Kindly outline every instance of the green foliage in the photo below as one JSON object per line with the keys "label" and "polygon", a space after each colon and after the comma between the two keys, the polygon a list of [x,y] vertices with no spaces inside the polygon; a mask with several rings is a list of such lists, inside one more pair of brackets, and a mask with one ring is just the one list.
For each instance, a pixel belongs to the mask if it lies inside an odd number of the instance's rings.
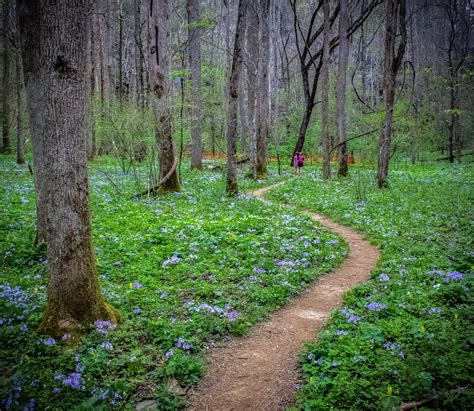
{"label": "green foliage", "polygon": [[[0,369],[4,370],[0,382],[0,397],[16,408],[27,406],[33,398],[37,408],[109,409],[115,407],[130,409],[140,399],[157,397],[161,409],[176,409],[182,405],[178,396],[186,386],[195,384],[203,372],[203,354],[208,343],[230,334],[241,335],[257,322],[307,288],[310,282],[342,261],[346,253],[346,245],[331,233],[295,211],[265,205],[245,195],[229,198],[225,197],[225,181],[221,174],[188,171],[189,163],[183,165],[183,192],[131,201],[136,191],[135,175],[146,176],[146,167],[138,165],[135,173],[124,171],[114,158],[100,158],[91,163],[89,179],[90,183],[94,243],[98,264],[100,287],[108,302],[121,311],[124,321],[111,330],[108,325],[91,325],[88,333],[74,347],[60,341],[54,343],[36,331],[46,304],[47,264],[44,248],[34,249],[35,212],[34,185],[26,166],[16,166],[11,157],[3,156],[0,162]],[[277,180],[276,171],[271,167],[268,181],[244,180],[245,170],[239,170],[240,189],[245,191]]]}
{"label": "green foliage", "polygon": [[366,233],[370,240],[381,248],[382,256],[370,282],[353,290],[345,297],[344,307],[334,312],[328,326],[320,333],[318,343],[308,344],[305,352],[300,355],[305,382],[297,396],[300,409],[392,409],[402,402],[434,398],[429,409],[472,409],[471,374],[474,360],[471,354],[473,309],[472,283],[473,251],[471,222],[474,216],[472,206],[474,176],[472,166],[453,168],[416,168],[391,172],[390,188],[382,190],[375,188],[373,172],[355,169],[350,178],[324,181],[310,173],[269,193],[270,198],[327,214],[344,224]]}

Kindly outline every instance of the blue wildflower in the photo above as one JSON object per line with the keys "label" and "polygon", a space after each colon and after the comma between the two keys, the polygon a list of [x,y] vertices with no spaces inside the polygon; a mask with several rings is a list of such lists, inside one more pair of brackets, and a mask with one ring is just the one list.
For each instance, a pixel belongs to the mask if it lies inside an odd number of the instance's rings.
{"label": "blue wildflower", "polygon": [[108,342],[103,342],[100,346],[105,349],[108,350],[112,351],[113,349],[114,348],[112,343],[107,341]]}
{"label": "blue wildflower", "polygon": [[44,340],[43,341],[44,345],[49,346],[51,346],[55,344],[56,342],[54,338],[50,337],[51,338],[48,338]]}
{"label": "blue wildflower", "polygon": [[445,276],[445,282],[450,282],[450,280],[456,281],[461,280],[463,280],[463,274],[457,271],[452,271],[454,272],[447,272]]}
{"label": "blue wildflower", "polygon": [[388,306],[386,304],[375,302],[371,302],[365,307],[372,311],[381,311],[379,310],[384,309]]}
{"label": "blue wildflower", "polygon": [[351,316],[347,319],[347,323],[356,323],[360,321],[361,319],[361,317],[354,315],[352,316]]}
{"label": "blue wildflower", "polygon": [[82,384],[81,374],[75,372],[70,374],[63,380],[63,384],[70,387],[74,389],[78,389],[81,388]]}
{"label": "blue wildflower", "polygon": [[441,312],[441,309],[436,307],[435,307],[433,308],[432,308],[427,311],[429,315],[430,314],[439,313]]}

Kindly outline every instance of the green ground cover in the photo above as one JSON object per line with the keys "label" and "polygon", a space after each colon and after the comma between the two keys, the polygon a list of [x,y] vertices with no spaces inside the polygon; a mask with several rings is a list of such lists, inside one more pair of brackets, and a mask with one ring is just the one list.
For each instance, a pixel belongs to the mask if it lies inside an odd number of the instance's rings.
{"label": "green ground cover", "polygon": [[390,188],[382,191],[375,188],[373,170],[352,170],[350,178],[324,181],[315,172],[305,169],[306,175],[268,193],[268,198],[325,214],[344,224],[362,232],[381,249],[382,256],[378,266],[372,273],[370,282],[355,289],[345,296],[344,306],[334,312],[326,328],[319,333],[319,342],[307,345],[306,351],[300,354],[304,383],[297,392],[298,409],[392,409],[403,402],[426,400],[425,409],[472,409],[474,404],[471,386],[473,366],[472,344],[474,340],[472,296],[473,242],[473,219],[474,175],[472,165],[460,166],[428,167],[390,172]]}
{"label": "green ground cover", "polygon": [[[106,409],[110,408],[131,409],[140,398],[158,398],[160,409],[176,409],[183,405],[178,395],[188,386],[195,383],[203,373],[203,355],[210,344],[229,334],[241,334],[271,311],[287,302],[290,297],[306,289],[309,282],[338,265],[346,253],[346,246],[338,237],[294,211],[268,206],[245,195],[230,199],[224,196],[224,176],[220,173],[187,171],[189,164],[183,164],[183,192],[156,198],[130,199],[137,190],[135,173],[124,173],[105,159],[91,165],[90,178],[94,243],[98,261],[101,288],[108,301],[120,310],[123,316],[123,323],[96,322],[75,348],[67,347],[67,334],[63,343],[35,332],[46,300],[47,261],[44,248],[33,248],[35,216],[33,181],[26,166],[15,165],[12,157],[2,156],[0,160],[0,367],[0,398],[4,409]],[[273,171],[267,181],[254,182],[246,181],[241,171],[242,191],[273,182],[280,178]]]}

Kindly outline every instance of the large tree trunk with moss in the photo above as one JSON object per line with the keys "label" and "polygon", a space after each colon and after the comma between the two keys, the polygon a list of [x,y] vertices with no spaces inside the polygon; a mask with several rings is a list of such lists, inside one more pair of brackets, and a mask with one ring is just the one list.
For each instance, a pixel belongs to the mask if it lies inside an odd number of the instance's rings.
{"label": "large tree trunk with moss", "polygon": [[247,0],[239,0],[238,13],[233,53],[231,67],[231,71],[229,79],[229,88],[227,122],[227,163],[226,186],[226,191],[228,195],[233,196],[238,194],[236,151],[237,133],[238,92],[240,66],[242,61],[242,44],[245,28],[245,16],[247,5]]}
{"label": "large tree trunk with moss", "polygon": [[330,19],[330,11],[329,0],[323,0],[323,16],[324,20],[323,37],[322,72],[321,70],[322,90],[322,145],[323,167],[322,173],[324,179],[329,178],[331,173],[330,166],[329,145],[330,147],[329,128],[329,61]]}
{"label": "large tree trunk with moss", "polygon": [[191,139],[192,143],[191,156],[191,168],[196,169],[202,169],[202,152],[201,129],[200,125],[202,120],[201,111],[201,60],[200,37],[200,30],[199,26],[200,20],[200,13],[199,0],[187,0],[188,28],[188,49],[189,65],[192,72],[192,87],[191,92],[192,106],[191,113],[192,117],[191,122]]}
{"label": "large tree trunk with moss", "polygon": [[10,72],[11,50],[9,35],[10,33],[10,18],[11,0],[5,0],[3,6],[3,34],[2,38],[3,44],[3,67],[2,90],[3,97],[2,102],[3,102],[2,117],[2,152],[7,154],[11,152],[10,137]]}
{"label": "large tree trunk with moss", "polygon": [[[379,139],[379,148],[377,179],[377,184],[380,189],[389,185],[387,180],[391,147],[394,101],[395,97],[396,79],[397,74],[402,62],[407,42],[406,17],[406,0],[387,0],[385,4],[385,17],[386,21],[384,47],[384,68],[383,91],[385,110],[385,118],[382,124]],[[397,51],[395,53],[397,33],[398,29],[400,37]]]}
{"label": "large tree trunk with moss", "polygon": [[339,29],[339,56],[338,79],[337,87],[336,116],[337,136],[339,145],[339,156],[338,154],[339,163],[338,176],[347,176],[348,172],[348,157],[346,141],[346,115],[345,111],[346,99],[346,89],[347,67],[349,51],[348,26],[349,28],[348,0],[340,0]]}
{"label": "large tree trunk with moss", "polygon": [[180,191],[180,185],[177,170],[177,159],[172,131],[172,122],[170,104],[169,63],[169,46],[170,36],[168,23],[169,19],[169,13],[168,0],[152,0],[150,6],[150,30],[149,53],[148,57],[152,106],[155,114],[156,122],[155,134],[159,153],[159,180],[153,191],[162,193]]}
{"label": "large tree trunk with moss", "polygon": [[23,61],[33,146],[33,153],[36,170],[37,189],[47,220],[46,240],[49,273],[48,278],[48,305],[39,329],[56,336],[62,335],[66,332],[79,332],[79,327],[99,319],[116,320],[116,314],[103,300],[100,293],[91,235],[91,227],[87,172],[86,149],[89,79],[86,72],[87,14],[89,4],[86,0],[52,4],[46,0],[29,1],[19,0],[18,5]]}
{"label": "large tree trunk with moss", "polygon": [[269,86],[268,82],[269,68],[270,44],[269,22],[270,14],[270,0],[260,0],[260,20],[259,25],[260,31],[258,77],[258,93],[256,113],[257,114],[256,129],[256,138],[257,150],[256,167],[257,177],[262,178],[266,177],[267,171],[267,156],[268,146],[269,124]]}

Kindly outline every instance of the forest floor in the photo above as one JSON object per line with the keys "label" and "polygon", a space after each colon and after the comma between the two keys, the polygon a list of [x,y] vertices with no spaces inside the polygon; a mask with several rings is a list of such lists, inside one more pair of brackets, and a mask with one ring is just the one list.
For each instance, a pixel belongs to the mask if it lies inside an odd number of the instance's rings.
{"label": "forest floor", "polygon": [[[354,165],[348,178],[322,180],[320,167],[305,167],[304,174],[294,179],[293,170],[284,166],[282,176],[273,162],[266,180],[247,179],[245,167],[238,170],[239,189],[242,194],[273,185],[265,195],[273,204],[255,200],[251,195],[225,196],[225,174],[215,171],[191,172],[188,162],[182,165],[182,192],[136,200],[133,195],[146,189],[147,171],[143,166],[131,168],[113,158],[102,157],[88,164],[93,232],[101,290],[108,302],[121,311],[123,321],[117,325],[99,321],[89,327],[77,346],[69,348],[66,335],[57,340],[37,332],[46,303],[48,262],[44,247],[34,247],[36,213],[33,180],[26,165],[15,164],[13,156],[0,156],[0,370],[0,409],[120,409],[131,411],[146,400],[162,410],[185,409],[187,397],[196,409],[206,403],[190,393],[204,386],[234,358],[243,363],[236,378],[217,377],[235,391],[242,384],[252,383],[247,391],[255,395],[261,386],[283,406],[291,404],[293,390],[297,409],[393,409],[407,402],[424,401],[433,410],[473,409],[472,371],[474,358],[468,354],[472,348],[474,247],[472,231],[474,188],[474,163],[460,165],[434,164],[398,167],[390,172],[390,188],[377,190],[372,168]],[[353,287],[342,277],[333,289],[326,286],[337,267],[346,268],[352,258],[365,253],[353,250],[346,259],[354,240],[363,236],[380,249],[380,257],[374,269],[352,279],[364,283]],[[320,213],[357,232],[346,242],[333,226],[326,227],[303,210]],[[262,361],[277,359],[280,367],[266,368]],[[219,410],[227,399],[213,388],[210,394],[219,397]],[[267,401],[262,393],[252,404],[253,409]],[[269,329],[264,323],[276,318],[282,321]],[[262,363],[246,371],[253,357]],[[205,160],[208,166],[222,165],[218,160]],[[327,322],[321,319],[330,311],[329,302],[334,307]],[[323,288],[314,299],[314,286]],[[254,337],[264,341],[251,346]],[[298,310],[291,304],[307,304]],[[274,186],[283,180],[291,183]]]}
{"label": "forest floor", "polygon": [[[310,218],[340,235],[349,245],[349,256],[340,267],[316,281],[306,293],[296,298],[289,304],[272,314],[268,320],[257,326],[247,335],[230,339],[225,346],[212,349],[207,356],[208,370],[207,374],[190,397],[190,408],[196,410],[281,410],[294,403],[293,394],[301,377],[298,365],[297,353],[301,351],[303,343],[314,340],[316,334],[329,317],[332,310],[341,304],[343,294],[351,288],[368,280],[370,271],[374,268],[379,257],[378,249],[365,240],[362,235],[327,218],[314,213],[307,212]],[[279,183],[253,191],[255,197],[269,204],[272,202],[263,199],[264,193],[283,184]]]}

